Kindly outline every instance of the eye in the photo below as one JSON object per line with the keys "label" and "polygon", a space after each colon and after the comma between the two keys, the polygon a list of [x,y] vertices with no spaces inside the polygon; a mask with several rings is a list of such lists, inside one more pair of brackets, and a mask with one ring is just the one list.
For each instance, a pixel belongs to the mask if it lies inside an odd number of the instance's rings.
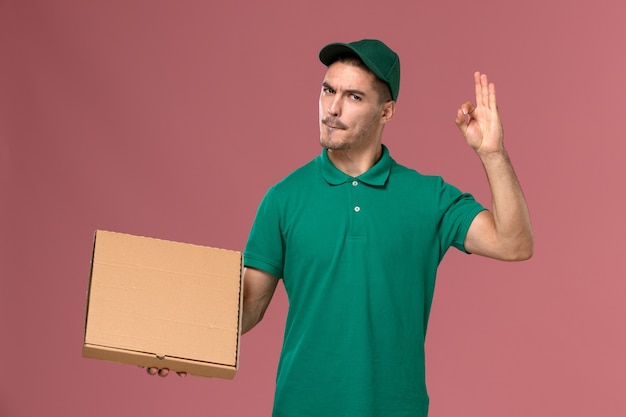
{"label": "eye", "polygon": [[333,94],[335,93],[334,89],[328,86],[323,86],[322,89],[323,93],[328,94]]}
{"label": "eye", "polygon": [[362,100],[361,97],[355,94],[352,94],[351,93],[350,98],[355,101],[360,101]]}

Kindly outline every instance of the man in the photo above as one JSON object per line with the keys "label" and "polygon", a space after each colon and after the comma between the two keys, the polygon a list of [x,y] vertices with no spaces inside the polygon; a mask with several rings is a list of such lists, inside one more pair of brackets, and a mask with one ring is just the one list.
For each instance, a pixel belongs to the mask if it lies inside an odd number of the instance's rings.
{"label": "man", "polygon": [[451,245],[466,252],[503,260],[524,260],[533,254],[533,237],[526,203],[503,145],[503,133],[497,109],[495,88],[484,74],[475,73],[476,104],[465,102],[457,112],[456,123],[467,142],[477,153],[485,168],[493,197],[491,212],[484,209],[473,197],[442,181],[441,177],[425,176],[396,163],[382,142],[383,127],[394,117],[400,77],[399,57],[378,40],[364,40],[347,44],[335,43],[322,48],[319,59],[328,67],[320,90],[319,111],[321,155],[270,188],[260,205],[244,254],[244,281],[243,332],[250,331],[262,318],[281,278],[290,302],[277,379],[273,416],[277,417],[334,416],[427,416],[428,406],[424,367],[424,342],[438,264]]}

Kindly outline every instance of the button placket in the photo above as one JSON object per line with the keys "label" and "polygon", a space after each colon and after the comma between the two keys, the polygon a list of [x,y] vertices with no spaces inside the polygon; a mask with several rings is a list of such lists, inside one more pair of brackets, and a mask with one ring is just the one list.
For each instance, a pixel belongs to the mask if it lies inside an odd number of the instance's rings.
{"label": "button placket", "polygon": [[350,199],[352,215],[351,216],[351,234],[354,236],[364,236],[364,218],[362,194],[365,190],[359,180],[354,178],[349,182],[350,194],[351,198]]}
{"label": "button placket", "polygon": [[[355,204],[353,209],[355,213],[359,213],[361,209],[359,205],[357,204],[356,206]],[[353,187],[357,187],[359,184],[358,180],[354,179],[351,184],[352,184]],[[355,194],[357,193],[353,193],[353,197]]]}

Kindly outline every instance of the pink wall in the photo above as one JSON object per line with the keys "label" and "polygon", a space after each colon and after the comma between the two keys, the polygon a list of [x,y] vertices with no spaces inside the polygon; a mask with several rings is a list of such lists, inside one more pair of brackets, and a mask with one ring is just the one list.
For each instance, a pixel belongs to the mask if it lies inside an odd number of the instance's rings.
{"label": "pink wall", "polygon": [[309,4],[272,0],[262,2],[134,1],[0,1],[0,248],[0,416],[267,416],[270,411],[286,301],[281,288],[262,326],[243,338],[240,371],[234,381],[197,378],[151,378],[137,368],[80,358],[92,235],[97,228],[242,250],[259,200],[270,185],[318,153],[317,95],[324,68],[317,59],[318,48],[329,42],[379,37],[401,54],[403,77],[396,118],[386,131],[386,142],[397,161],[428,173],[438,173],[488,204],[488,190],[479,161],[464,144],[453,123],[457,105],[472,98],[472,72],[477,69],[488,73],[497,86],[508,146],[531,207],[536,236],[536,255],[529,263],[505,264],[451,252],[441,267],[427,344],[432,417],[626,416],[626,275],[623,260],[625,217],[624,121],[626,106],[625,6],[618,0],[591,3],[548,0],[519,2],[446,0],[437,2],[321,1]]}

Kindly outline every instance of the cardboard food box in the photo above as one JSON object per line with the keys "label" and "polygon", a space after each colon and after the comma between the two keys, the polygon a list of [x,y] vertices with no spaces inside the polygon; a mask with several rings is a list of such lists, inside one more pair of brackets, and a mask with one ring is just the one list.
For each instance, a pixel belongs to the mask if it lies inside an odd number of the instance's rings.
{"label": "cardboard food box", "polygon": [[98,230],[95,235],[87,302],[83,357],[151,367],[165,368],[194,375],[232,379],[237,372],[241,329],[242,283],[242,256],[240,252]]}

